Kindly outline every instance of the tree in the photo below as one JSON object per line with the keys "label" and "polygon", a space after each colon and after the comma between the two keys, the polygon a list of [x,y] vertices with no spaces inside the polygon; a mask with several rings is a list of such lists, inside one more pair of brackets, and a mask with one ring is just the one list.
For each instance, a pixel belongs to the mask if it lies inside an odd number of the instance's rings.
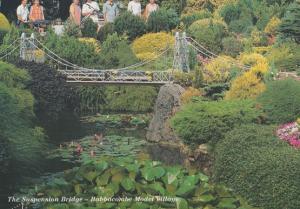
{"label": "tree", "polygon": [[297,43],[300,43],[300,1],[298,0],[297,0],[289,6],[285,15],[279,28],[279,31],[287,37],[293,38]]}

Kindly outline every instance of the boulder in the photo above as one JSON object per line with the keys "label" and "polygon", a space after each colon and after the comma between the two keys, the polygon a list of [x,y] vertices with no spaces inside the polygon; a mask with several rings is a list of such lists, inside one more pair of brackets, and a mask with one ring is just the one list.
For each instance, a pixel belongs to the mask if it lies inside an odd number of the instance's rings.
{"label": "boulder", "polygon": [[180,97],[185,90],[184,88],[177,84],[167,84],[162,86],[159,92],[156,102],[154,110],[154,115],[150,123],[146,136],[147,140],[152,142],[171,141],[175,141],[179,139],[174,133],[169,123],[169,119],[176,113],[181,105]]}

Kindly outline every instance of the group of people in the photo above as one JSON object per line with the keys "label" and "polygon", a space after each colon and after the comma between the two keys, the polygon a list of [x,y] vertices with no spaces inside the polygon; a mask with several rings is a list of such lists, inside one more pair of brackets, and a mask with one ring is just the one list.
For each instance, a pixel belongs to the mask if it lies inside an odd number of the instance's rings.
{"label": "group of people", "polygon": [[[44,9],[42,5],[40,5],[40,1],[38,0],[33,0],[32,2],[32,6],[30,7],[30,11],[27,5],[27,0],[22,0],[20,7],[19,5],[17,9],[17,13],[18,25],[28,24],[26,23],[30,22],[33,23],[34,26],[35,26],[34,24],[39,24],[36,22],[40,21],[44,21],[45,19],[44,13]],[[42,26],[39,30],[41,33],[43,30]]]}
{"label": "group of people", "polygon": [[[73,0],[73,2],[70,6],[70,19],[79,26],[84,18],[90,17],[95,23],[99,23],[99,20],[98,15],[100,11],[100,9],[98,3],[92,0],[86,0],[86,2],[82,7],[82,11],[81,9],[79,0]],[[153,12],[159,9],[159,7],[155,0],[149,0],[149,2],[145,8],[143,15],[142,14],[142,9],[141,5],[140,0],[133,0],[129,2],[128,7],[128,11],[135,15],[139,16],[143,16],[147,19],[150,15]],[[103,6],[103,14],[104,22],[113,22],[119,14],[119,7],[118,3],[113,0],[107,0],[105,4]]]}
{"label": "group of people", "polygon": [[[99,17],[103,15],[104,21],[105,23],[109,22],[113,22],[119,14],[119,4],[113,0],[107,0],[103,7],[102,14],[101,14],[99,5],[96,1],[90,0],[86,0],[81,9],[80,0],[74,0],[70,6],[69,11],[70,15],[69,19],[77,25],[81,25],[82,21],[87,18],[91,18],[94,22],[98,24],[98,31],[101,26]],[[21,5],[17,7],[17,12],[18,25],[22,25],[30,23],[34,26],[38,27],[40,32],[43,32],[43,28],[39,26],[41,22],[45,21],[44,10],[43,6],[40,4],[40,0],[32,0],[32,4],[29,10],[28,5],[28,0],[21,0]],[[159,7],[155,0],[149,0],[149,2],[146,6],[142,14],[142,8],[140,0],[131,0],[128,5],[128,11],[137,16],[143,17],[147,20],[152,12],[157,11]]]}

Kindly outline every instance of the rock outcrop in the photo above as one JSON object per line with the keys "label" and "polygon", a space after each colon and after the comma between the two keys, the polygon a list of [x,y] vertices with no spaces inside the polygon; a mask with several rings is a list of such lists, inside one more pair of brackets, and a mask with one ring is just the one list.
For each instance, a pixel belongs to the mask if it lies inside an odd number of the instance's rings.
{"label": "rock outcrop", "polygon": [[184,88],[177,84],[168,84],[161,87],[155,106],[154,111],[154,115],[152,120],[149,126],[146,137],[148,141],[156,142],[167,141],[173,141],[178,140],[172,129],[169,124],[169,119],[174,115],[181,105],[180,98],[183,92],[185,91]]}

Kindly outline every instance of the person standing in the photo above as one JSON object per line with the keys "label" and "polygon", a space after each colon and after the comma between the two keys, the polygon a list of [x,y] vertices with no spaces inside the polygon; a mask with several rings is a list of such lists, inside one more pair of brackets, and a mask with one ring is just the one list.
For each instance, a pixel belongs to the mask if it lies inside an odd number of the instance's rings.
{"label": "person standing", "polygon": [[99,20],[98,17],[98,13],[100,10],[99,6],[97,2],[91,0],[87,0],[85,4],[83,4],[82,11],[82,16],[84,17],[88,17],[92,19],[93,21],[94,22],[98,24]]}
{"label": "person standing", "polygon": [[137,16],[141,16],[141,4],[139,0],[133,0],[129,2],[128,7],[128,11],[132,13],[132,14]]}
{"label": "person standing", "polygon": [[149,2],[146,6],[144,15],[146,19],[148,19],[151,13],[158,10],[159,9],[159,5],[155,3],[157,2],[154,0],[149,0]]}
{"label": "person standing", "polygon": [[70,11],[70,20],[74,22],[76,25],[80,26],[81,22],[81,9],[79,5],[79,0],[73,0],[73,2],[70,6],[69,13]]}
{"label": "person standing", "polygon": [[18,25],[20,26],[25,24],[28,20],[29,10],[27,6],[27,0],[22,0],[21,3],[22,4],[18,6],[17,10],[16,14],[17,12]]}
{"label": "person standing", "polygon": [[31,7],[29,16],[29,20],[32,21],[34,26],[39,28],[39,33],[44,32],[44,30],[41,26],[40,28],[40,23],[34,23],[37,21],[41,21],[45,20],[44,15],[43,8],[40,4],[39,0],[34,0],[33,3],[33,5]]}
{"label": "person standing", "polygon": [[105,23],[109,23],[114,22],[114,21],[118,15],[119,11],[118,9],[118,5],[112,0],[108,0],[103,6],[103,12]]}

